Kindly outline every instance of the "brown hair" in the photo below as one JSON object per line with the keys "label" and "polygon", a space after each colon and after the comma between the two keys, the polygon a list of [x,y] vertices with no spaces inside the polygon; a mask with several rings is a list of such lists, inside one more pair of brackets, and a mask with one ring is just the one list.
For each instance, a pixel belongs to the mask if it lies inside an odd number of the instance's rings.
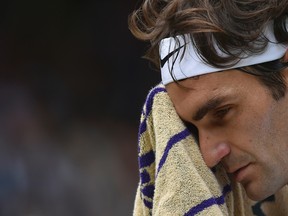
{"label": "brown hair", "polygon": [[[268,22],[273,22],[274,32],[277,41],[281,43],[288,43],[288,35],[286,27],[286,21],[288,10],[288,0],[144,0],[141,6],[129,16],[129,28],[133,35],[137,38],[144,41],[149,41],[151,45],[144,57],[152,61],[159,69],[159,43],[163,38],[170,37],[175,37],[179,35],[189,34],[194,45],[203,61],[213,66],[224,69],[237,63],[243,53],[251,55],[261,52],[267,45],[268,39],[264,37],[260,37],[264,27],[266,26]],[[228,55],[225,58],[218,56],[215,46]],[[282,77],[277,77],[277,83],[284,81]],[[284,68],[274,68],[274,72],[278,72]],[[259,69],[255,68],[251,71],[256,71]],[[267,71],[272,71],[268,66]],[[264,81],[265,85],[270,82]],[[275,92],[272,94],[274,98]],[[276,93],[276,95],[284,95]],[[260,76],[266,76],[265,74]],[[275,76],[281,76],[280,74]]]}

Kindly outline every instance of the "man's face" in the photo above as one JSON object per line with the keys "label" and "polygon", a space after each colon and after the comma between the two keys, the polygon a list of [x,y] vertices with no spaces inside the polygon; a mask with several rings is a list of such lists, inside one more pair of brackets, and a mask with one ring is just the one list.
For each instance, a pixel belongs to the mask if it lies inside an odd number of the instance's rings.
{"label": "man's face", "polygon": [[197,127],[199,135],[199,143],[201,152],[206,163],[209,167],[213,167],[219,163],[222,163],[226,170],[235,180],[243,185],[249,197],[255,200],[261,200],[273,194],[286,184],[288,183],[288,103],[287,96],[277,101],[273,99],[268,89],[259,82],[256,77],[236,70],[208,74],[201,76],[197,79],[190,78],[180,82],[181,87],[175,83],[168,84],[166,88],[179,116],[185,121],[191,123]]}

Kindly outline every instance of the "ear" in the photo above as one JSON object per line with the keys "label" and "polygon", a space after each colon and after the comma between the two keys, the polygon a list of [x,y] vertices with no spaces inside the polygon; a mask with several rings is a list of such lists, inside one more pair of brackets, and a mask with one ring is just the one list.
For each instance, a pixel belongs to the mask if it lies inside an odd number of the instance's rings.
{"label": "ear", "polygon": [[288,49],[287,49],[282,59],[283,62],[286,63],[288,62]]}

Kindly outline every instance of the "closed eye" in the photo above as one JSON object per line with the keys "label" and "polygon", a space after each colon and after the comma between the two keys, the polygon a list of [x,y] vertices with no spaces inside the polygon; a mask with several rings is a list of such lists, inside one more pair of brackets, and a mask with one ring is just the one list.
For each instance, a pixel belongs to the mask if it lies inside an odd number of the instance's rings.
{"label": "closed eye", "polygon": [[215,118],[219,119],[223,119],[228,113],[231,109],[231,107],[224,107],[226,108],[221,108],[215,111],[213,115]]}

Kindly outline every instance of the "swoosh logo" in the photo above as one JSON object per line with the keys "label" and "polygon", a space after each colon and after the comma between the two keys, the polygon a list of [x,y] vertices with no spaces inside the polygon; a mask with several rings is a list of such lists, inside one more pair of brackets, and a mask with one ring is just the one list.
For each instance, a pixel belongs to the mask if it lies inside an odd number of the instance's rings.
{"label": "swoosh logo", "polygon": [[186,45],[183,45],[179,47],[173,51],[169,53],[164,58],[160,60],[161,64],[161,68],[162,68],[171,56],[172,56],[182,48]]}

